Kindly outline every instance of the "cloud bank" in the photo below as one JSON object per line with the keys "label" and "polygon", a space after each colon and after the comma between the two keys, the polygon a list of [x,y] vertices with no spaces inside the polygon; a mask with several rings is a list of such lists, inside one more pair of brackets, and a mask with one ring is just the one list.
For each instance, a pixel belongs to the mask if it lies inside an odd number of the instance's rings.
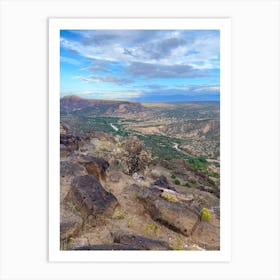
{"label": "cloud bank", "polygon": [[94,93],[103,90],[115,92],[132,92],[136,90],[137,96],[162,95],[166,92],[175,94],[192,95],[202,93],[210,95],[219,93],[220,47],[220,36],[219,31],[213,30],[62,30],[60,38],[61,50],[61,60],[62,86],[67,87],[72,83],[74,92],[79,86]]}

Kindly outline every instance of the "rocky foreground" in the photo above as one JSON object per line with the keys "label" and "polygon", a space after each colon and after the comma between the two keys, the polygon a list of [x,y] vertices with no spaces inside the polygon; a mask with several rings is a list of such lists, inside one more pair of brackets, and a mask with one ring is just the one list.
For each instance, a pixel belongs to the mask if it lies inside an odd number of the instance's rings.
{"label": "rocky foreground", "polygon": [[[220,250],[220,231],[219,198],[207,188],[188,188],[184,186],[174,186],[169,179],[173,171],[163,162],[158,161],[148,166],[143,174],[134,173],[132,176],[124,173],[121,159],[122,145],[120,139],[101,133],[91,133],[75,134],[61,124],[61,130],[60,195],[60,230],[61,250]],[[205,219],[201,214],[206,208],[210,218]],[[186,169],[182,171],[182,177],[194,171]],[[178,170],[181,163],[178,162]]]}

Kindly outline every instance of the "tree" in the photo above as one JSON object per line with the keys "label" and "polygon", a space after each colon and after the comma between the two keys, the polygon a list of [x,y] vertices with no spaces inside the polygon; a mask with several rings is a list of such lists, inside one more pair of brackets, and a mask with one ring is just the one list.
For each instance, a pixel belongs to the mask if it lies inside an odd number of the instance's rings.
{"label": "tree", "polygon": [[144,143],[135,136],[131,136],[126,140],[125,140],[123,144],[124,152],[123,158],[127,168],[127,173],[131,175],[136,172],[143,171],[151,160],[151,154],[144,150]]}

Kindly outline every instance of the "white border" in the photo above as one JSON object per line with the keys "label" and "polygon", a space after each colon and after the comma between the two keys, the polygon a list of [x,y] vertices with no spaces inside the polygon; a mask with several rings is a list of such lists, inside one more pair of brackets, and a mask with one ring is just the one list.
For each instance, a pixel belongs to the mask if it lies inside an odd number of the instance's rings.
{"label": "white border", "polygon": [[[205,280],[231,280],[238,279],[273,280],[280,279],[279,224],[280,218],[279,167],[279,96],[280,4],[279,0],[183,0],[151,0],[147,1],[139,0],[121,1],[117,0],[59,0],[55,1],[43,0],[0,0],[0,122],[0,142],[1,146],[0,159],[0,279],[11,280],[19,279],[32,280],[44,279],[83,280],[102,279],[129,280],[133,279],[174,280],[190,279]],[[48,54],[48,17],[222,17],[223,17],[228,15],[232,20],[232,219],[232,261],[228,263],[152,263],[49,263],[48,258],[48,146]],[[268,218],[260,221],[259,216],[252,216],[249,209],[259,209],[261,206],[261,215]],[[15,159],[19,160],[20,168],[15,168]]]}
{"label": "white border", "polygon": [[[183,18],[161,19],[149,18],[141,19],[137,18],[129,19],[109,19],[101,18],[99,19],[49,19],[49,26],[49,133],[49,261],[94,262],[114,261],[117,262],[139,262],[143,261],[148,262],[180,262],[184,261],[193,262],[229,262],[231,259],[231,218],[231,199],[230,195],[231,175],[231,85],[231,52],[230,19],[226,18],[218,19],[189,19]],[[221,74],[220,78],[221,106],[221,196],[221,249],[217,251],[107,251],[61,251],[59,244],[59,181],[59,122],[60,70],[59,66],[60,58],[60,29],[157,29],[213,29],[220,30],[220,68]]]}

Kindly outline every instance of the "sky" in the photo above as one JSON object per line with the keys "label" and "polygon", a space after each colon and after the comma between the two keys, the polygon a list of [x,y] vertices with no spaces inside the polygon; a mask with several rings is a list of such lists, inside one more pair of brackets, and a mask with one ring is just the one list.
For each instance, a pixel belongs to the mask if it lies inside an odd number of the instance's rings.
{"label": "sky", "polygon": [[116,100],[128,100],[144,102],[215,101],[219,101],[220,95],[220,35],[219,30],[60,30],[60,96],[75,95],[85,98]]}

